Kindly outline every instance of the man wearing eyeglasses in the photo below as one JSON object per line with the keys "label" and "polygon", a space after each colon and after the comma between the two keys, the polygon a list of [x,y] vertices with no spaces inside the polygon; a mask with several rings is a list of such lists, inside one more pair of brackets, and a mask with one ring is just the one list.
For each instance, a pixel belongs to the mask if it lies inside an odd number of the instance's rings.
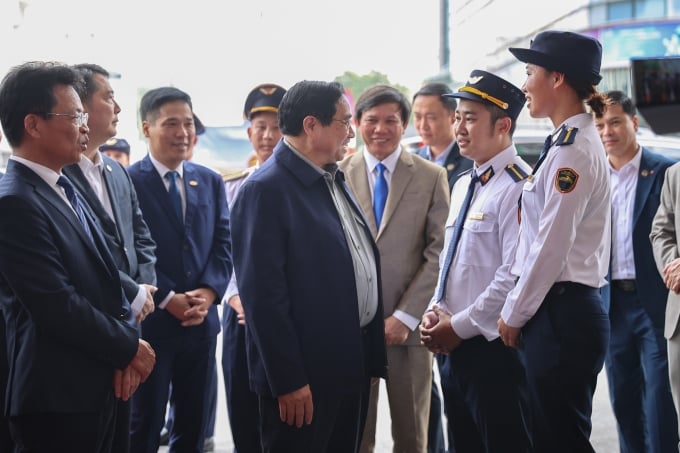
{"label": "man wearing eyeglasses", "polygon": [[[356,124],[366,146],[364,150],[351,155],[343,160],[339,166],[346,172],[347,181],[367,217],[368,225],[380,251],[382,290],[385,306],[385,336],[387,344],[388,369],[387,390],[389,400],[395,451],[414,453],[427,452],[428,424],[430,408],[433,358],[431,353],[422,345],[416,328],[434,292],[439,266],[438,258],[444,242],[444,233],[449,204],[449,188],[445,168],[402,150],[400,143],[410,115],[410,103],[402,93],[390,86],[379,85],[367,89],[358,99],[356,105]],[[372,452],[374,448],[377,413],[378,385],[373,385],[371,392],[370,408],[361,451]]]}
{"label": "man wearing eyeglasses", "polygon": [[384,377],[386,364],[378,269],[378,253],[363,215],[350,194],[336,162],[338,148],[345,146],[354,134],[350,125],[351,113],[341,85],[335,82],[302,81],[289,88],[279,106],[279,123],[283,136],[272,155],[240,188],[232,209],[232,238],[234,262],[247,328],[246,342],[251,388],[258,394],[263,452],[348,453],[357,452],[365,418],[371,378]]}
{"label": "man wearing eyeglasses", "polygon": [[148,343],[140,338],[122,289],[119,273],[98,227],[71,183],[61,172],[64,166],[78,162],[81,153],[87,149],[88,135],[87,118],[76,90],[82,80],[72,68],[56,63],[30,62],[14,68],[5,77],[0,88],[0,121],[13,152],[0,185],[0,289],[6,323],[10,366],[6,410],[10,418],[10,429],[19,453],[64,451],[86,453],[111,451],[116,427],[116,398],[127,399],[149,375],[155,363],[155,353]]}

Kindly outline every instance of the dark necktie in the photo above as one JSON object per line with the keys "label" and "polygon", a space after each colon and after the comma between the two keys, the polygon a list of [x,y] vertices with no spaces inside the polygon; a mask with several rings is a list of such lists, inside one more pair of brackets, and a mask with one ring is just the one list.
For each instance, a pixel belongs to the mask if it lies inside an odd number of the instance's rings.
{"label": "dark necktie", "polygon": [[449,243],[442,268],[440,272],[437,295],[436,293],[435,298],[436,302],[442,300],[445,290],[445,285],[450,267],[463,231],[463,227],[475,190],[476,184],[479,180],[479,177],[473,168],[467,192],[460,210],[458,214],[451,239]]}
{"label": "dark necktie", "polygon": [[388,193],[388,188],[386,179],[384,175],[385,167],[382,163],[378,163],[376,167],[377,172],[378,172],[374,188],[374,194],[373,207],[376,223],[376,229],[379,231]]}
{"label": "dark necktie", "polygon": [[57,184],[63,188],[68,200],[76,214],[82,226],[89,238],[93,240],[92,232],[91,232],[78,196],[76,193],[74,188],[70,181],[64,176],[60,176],[57,181]]}
{"label": "dark necktie", "polygon": [[537,162],[533,169],[532,174],[533,176],[538,170],[538,169],[543,162],[548,152],[552,145],[552,134],[551,134],[547,136],[545,140],[544,145],[540,154]]}
{"label": "dark necktie", "polygon": [[170,171],[165,174],[165,176],[169,183],[168,192],[169,198],[174,211],[177,218],[182,225],[183,223],[183,216],[181,196],[179,190],[177,183],[177,178],[179,178],[179,175],[177,171]]}

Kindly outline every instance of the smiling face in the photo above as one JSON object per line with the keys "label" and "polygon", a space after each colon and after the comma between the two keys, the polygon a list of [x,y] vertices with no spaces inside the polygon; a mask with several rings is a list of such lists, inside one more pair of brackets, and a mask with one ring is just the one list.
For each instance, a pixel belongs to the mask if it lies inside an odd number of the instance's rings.
{"label": "smiling face", "polygon": [[151,119],[143,121],[142,126],[144,134],[149,139],[149,150],[153,157],[171,170],[177,168],[184,160],[188,159],[191,149],[196,137],[193,113],[189,104],[180,100],[162,104],[156,115],[151,114]]}
{"label": "smiling face", "polygon": [[257,114],[252,118],[250,127],[247,128],[248,136],[260,164],[264,163],[273,153],[274,148],[282,136],[278,123],[278,114],[274,112],[262,112]]}
{"label": "smiling face", "polygon": [[456,139],[462,155],[474,161],[477,166],[481,166],[510,145],[509,130],[512,123],[509,117],[500,118],[492,122],[492,115],[488,108],[482,103],[465,99],[461,99],[456,110],[456,120],[454,126]]}
{"label": "smiling face", "polygon": [[363,112],[358,127],[359,132],[365,144],[368,151],[379,160],[382,161],[398,149],[405,130],[405,126],[402,120],[400,107],[398,103],[387,103],[378,105]]}
{"label": "smiling face", "polygon": [[554,106],[557,105],[551,75],[552,73],[548,71],[544,68],[533,64],[527,64],[526,69],[527,78],[521,90],[526,94],[526,106],[532,118],[543,118],[551,116]]}
{"label": "smiling face", "polygon": [[638,147],[636,136],[636,132],[638,128],[638,119],[637,115],[631,116],[625,113],[620,104],[608,104],[605,109],[602,117],[595,119],[595,125],[604,146],[605,150],[610,158],[629,160],[636,154]]}

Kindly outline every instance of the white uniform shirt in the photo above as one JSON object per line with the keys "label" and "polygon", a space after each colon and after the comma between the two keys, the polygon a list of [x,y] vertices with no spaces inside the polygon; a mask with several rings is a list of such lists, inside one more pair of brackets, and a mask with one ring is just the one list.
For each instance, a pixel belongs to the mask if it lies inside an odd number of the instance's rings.
{"label": "white uniform shirt", "polygon": [[83,154],[81,154],[81,158],[78,165],[95,193],[98,199],[111,219],[115,222],[112,206],[102,173],[103,171],[103,160],[100,152],[96,152],[94,161],[92,161]]}
{"label": "white uniform shirt", "polygon": [[[584,113],[570,117],[556,131],[563,126],[579,128],[573,144],[562,146],[553,145],[537,173],[525,183],[523,188],[520,233],[516,257],[511,273],[519,278],[515,288],[510,292],[502,311],[502,318],[507,325],[521,328],[536,312],[554,283],[563,281],[576,282],[592,287],[600,287],[606,284],[605,277],[608,271],[611,245],[611,208],[609,166],[603,146],[590,115]],[[571,171],[576,176],[570,190],[558,191],[558,175]]]}
{"label": "white uniform shirt", "polygon": [[[478,183],[464,225],[463,231],[447,277],[446,290],[442,301],[433,301],[452,314],[451,326],[463,340],[482,334],[489,342],[499,337],[497,322],[508,292],[514,287],[514,278],[509,272],[515,253],[519,228],[517,213],[517,202],[522,190],[522,181],[515,181],[505,168],[511,163],[528,175],[532,168],[519,157],[514,145],[505,149],[482,166],[472,169],[480,175],[492,167],[495,175],[485,184]],[[450,212],[446,224],[445,243],[440,258],[440,268],[442,268],[457,217],[467,193],[471,176],[467,175],[460,178],[453,187]]]}
{"label": "white uniform shirt", "polygon": [[627,279],[635,279],[635,267],[633,247],[633,214],[638,176],[641,160],[641,151],[639,147],[637,152],[633,158],[618,170],[610,166],[612,207],[612,243],[611,276],[612,280]]}

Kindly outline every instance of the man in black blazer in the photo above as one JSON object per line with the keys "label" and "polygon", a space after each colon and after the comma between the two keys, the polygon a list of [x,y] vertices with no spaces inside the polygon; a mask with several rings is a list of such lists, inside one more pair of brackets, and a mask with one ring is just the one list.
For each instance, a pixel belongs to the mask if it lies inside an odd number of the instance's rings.
{"label": "man in black blazer", "polygon": [[232,228],[233,253],[241,300],[246,320],[246,343],[251,390],[258,394],[263,452],[349,453],[357,451],[367,413],[370,379],[386,376],[386,358],[379,272],[379,254],[360,209],[352,197],[336,162],[337,153],[354,135],[351,124],[351,113],[340,84],[310,81],[298,82],[286,92],[279,107],[279,123],[283,136],[272,156],[241,187],[233,205]]}
{"label": "man in black blazer", "polygon": [[10,417],[10,428],[18,452],[110,452],[113,444],[117,397],[127,398],[150,373],[155,362],[155,355],[149,344],[140,339],[122,290],[118,271],[96,224],[87,212],[70,182],[60,173],[63,166],[77,162],[87,143],[87,118],[75,88],[82,81],[70,67],[56,63],[30,62],[12,69],[0,85],[0,121],[13,153],[0,186],[0,288],[6,320],[10,369],[5,413]]}
{"label": "man in black blazer", "polygon": [[[0,451],[13,452],[14,446],[9,430],[9,420],[5,415],[3,410],[6,400],[5,392],[7,385],[9,366],[7,355],[7,349],[6,330],[3,311],[3,304],[0,302],[0,412],[0,440]],[[0,132],[0,143],[2,140],[2,135]],[[0,172],[0,180],[3,174]]]}
{"label": "man in black blazer", "polygon": [[[63,170],[85,200],[100,227],[118,269],[123,289],[138,324],[155,308],[152,295],[156,288],[155,261],[155,245],[140,210],[135,189],[127,172],[122,165],[98,151],[99,146],[115,135],[120,109],[109,81],[109,74],[104,68],[93,64],[80,64],[73,68],[83,77],[82,89],[78,90],[85,111],[88,115],[89,142],[78,163],[66,166]],[[126,452],[129,448],[130,406],[129,401],[120,401],[118,407],[118,438],[123,444],[114,444],[114,451]]]}
{"label": "man in black blazer", "polygon": [[460,175],[473,167],[473,161],[461,155],[458,144],[455,140],[453,125],[455,121],[456,99],[442,96],[453,92],[445,83],[430,83],[423,86],[413,97],[413,112],[414,124],[425,145],[416,150],[416,154],[446,168],[450,191]]}

